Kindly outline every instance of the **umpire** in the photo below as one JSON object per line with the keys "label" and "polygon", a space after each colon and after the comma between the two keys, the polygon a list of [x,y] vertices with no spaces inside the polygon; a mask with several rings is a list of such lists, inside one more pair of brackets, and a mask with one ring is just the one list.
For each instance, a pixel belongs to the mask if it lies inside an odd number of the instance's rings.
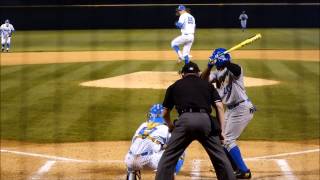
{"label": "umpire", "polygon": [[[223,149],[219,136],[221,132],[216,119],[211,118],[210,114],[212,111],[210,106],[213,106],[217,114],[218,119],[223,126],[223,119],[224,121],[223,107],[221,99],[213,85],[204,80],[199,77],[200,71],[198,65],[192,62],[187,63],[189,64],[185,64],[181,71],[182,75],[182,79],[178,80],[167,89],[163,104],[164,108],[164,118],[169,127],[172,132],[172,134],[167,147],[159,163],[156,176],[156,180],[174,180],[174,168],[179,158],[191,142],[195,140],[198,140],[206,150],[215,169],[218,180],[234,180],[236,179],[231,166]],[[172,123],[170,119],[170,111],[175,107],[179,114],[178,120]]]}

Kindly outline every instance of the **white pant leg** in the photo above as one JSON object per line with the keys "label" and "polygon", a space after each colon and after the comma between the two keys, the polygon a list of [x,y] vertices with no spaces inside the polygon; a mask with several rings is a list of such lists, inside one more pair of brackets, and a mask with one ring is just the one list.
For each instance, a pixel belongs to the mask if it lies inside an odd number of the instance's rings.
{"label": "white pant leg", "polygon": [[7,49],[9,49],[9,45],[11,41],[11,37],[7,36],[1,36],[1,44],[3,45],[7,45]]}
{"label": "white pant leg", "polygon": [[11,42],[11,37],[7,37],[7,42],[5,43],[10,44]]}
{"label": "white pant leg", "polygon": [[242,28],[246,28],[247,21],[241,21],[241,26]]}
{"label": "white pant leg", "polygon": [[183,53],[183,57],[188,56],[186,55],[190,55],[190,51],[194,40],[194,35],[192,34],[188,34],[190,35],[184,35],[184,40],[185,44],[184,42]]}
{"label": "white pant leg", "polygon": [[226,113],[225,114],[226,118],[225,125],[225,145],[228,149],[229,150],[233,148],[236,144],[235,142],[236,140],[241,134],[253,117],[253,113],[250,113],[250,109],[253,105],[250,103],[244,103],[230,110],[228,109]]}
{"label": "white pant leg", "polygon": [[155,153],[151,156],[150,161],[148,164],[148,167],[153,168],[151,169],[156,170],[158,166],[158,164],[161,158],[164,151],[163,149],[162,151],[161,151],[157,153]]}
{"label": "white pant leg", "polygon": [[185,42],[183,35],[181,35],[177,37],[171,41],[171,47],[175,46],[179,46],[184,44]]}
{"label": "white pant leg", "polygon": [[133,170],[139,170],[143,169],[144,166],[150,163],[151,157],[152,155],[141,156],[133,155],[129,153],[128,152],[125,158],[125,163],[128,169]]}
{"label": "white pant leg", "polygon": [[5,36],[1,36],[1,44],[5,44],[6,42],[6,37]]}

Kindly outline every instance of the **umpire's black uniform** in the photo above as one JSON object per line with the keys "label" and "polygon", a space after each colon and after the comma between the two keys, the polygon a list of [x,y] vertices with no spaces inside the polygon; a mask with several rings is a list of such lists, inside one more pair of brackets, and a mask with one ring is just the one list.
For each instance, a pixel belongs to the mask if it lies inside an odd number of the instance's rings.
{"label": "umpire's black uniform", "polygon": [[[182,70],[183,78],[177,81],[167,89],[163,105],[166,109],[164,113],[164,117],[170,128],[173,129],[171,138],[168,143],[168,146],[163,155],[159,163],[156,176],[156,180],[170,180],[174,178],[174,171],[176,163],[189,144],[194,140],[198,140],[206,150],[214,167],[219,180],[232,180],[236,179],[233,173],[231,165],[227,158],[220,141],[219,136],[219,132],[217,127],[217,123],[212,123],[217,120],[212,121],[209,115],[211,112],[211,106],[215,106],[215,103],[221,101],[220,97],[214,87],[206,81],[201,79],[199,76],[199,67],[194,63],[190,62],[184,66]],[[178,121],[175,122],[174,129],[170,119],[170,112],[174,106],[180,115]]]}

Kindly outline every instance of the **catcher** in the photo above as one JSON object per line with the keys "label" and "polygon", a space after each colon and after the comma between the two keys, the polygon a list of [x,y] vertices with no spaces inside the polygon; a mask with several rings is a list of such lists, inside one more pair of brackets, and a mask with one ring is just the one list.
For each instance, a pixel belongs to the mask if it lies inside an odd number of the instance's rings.
{"label": "catcher", "polygon": [[[163,113],[164,107],[160,104],[154,104],[150,109],[147,122],[142,123],[135,133],[132,139],[132,143],[126,156],[125,157],[125,163],[127,167],[127,180],[132,180],[141,179],[141,174],[140,170],[144,168],[148,168],[157,171],[158,163],[164,151],[170,136],[168,126],[164,124]],[[175,170],[176,175],[180,170],[184,161],[184,153],[177,163]]]}

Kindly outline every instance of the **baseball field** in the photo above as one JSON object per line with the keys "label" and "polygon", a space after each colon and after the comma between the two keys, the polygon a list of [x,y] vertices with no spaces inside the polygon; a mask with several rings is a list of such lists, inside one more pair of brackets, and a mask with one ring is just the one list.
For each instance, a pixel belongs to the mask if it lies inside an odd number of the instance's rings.
{"label": "baseball field", "polygon": [[[113,179],[125,179],[126,170],[123,160],[128,150],[131,138],[137,127],[145,120],[149,107],[156,102],[162,103],[166,86],[179,78],[178,71],[182,65],[176,64],[176,55],[170,48],[170,41],[179,34],[175,29],[131,30],[28,31],[17,31],[12,38],[12,52],[0,54],[1,67],[1,179]],[[202,70],[205,66],[213,48],[222,47],[228,48],[257,33],[261,33],[264,38],[232,53],[233,61],[240,64],[244,69],[248,95],[258,109],[253,119],[240,138],[240,146],[245,159],[253,174],[253,179],[320,179],[320,157],[319,153],[320,123],[319,104],[320,56],[319,29],[253,29],[243,32],[239,29],[198,29],[191,52],[193,61],[197,62]],[[214,179],[215,175],[205,150],[195,141],[187,151],[185,163],[177,179]],[[143,179],[152,179],[155,173],[147,170],[143,172]]]}

